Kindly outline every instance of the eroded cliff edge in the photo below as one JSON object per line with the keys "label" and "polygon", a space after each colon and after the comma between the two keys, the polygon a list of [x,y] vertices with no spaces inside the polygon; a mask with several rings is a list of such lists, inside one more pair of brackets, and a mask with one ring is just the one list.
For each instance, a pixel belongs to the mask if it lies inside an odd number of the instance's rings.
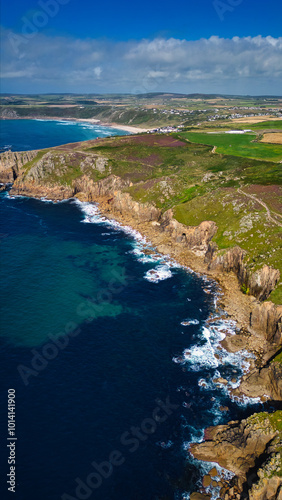
{"label": "eroded cliff edge", "polygon": [[[248,252],[237,245],[221,250],[215,241],[219,228],[215,221],[203,219],[199,224],[191,225],[184,224],[175,219],[173,207],[166,210],[158,207],[156,201],[142,203],[134,193],[144,190],[144,180],[140,178],[139,171],[132,175],[132,166],[120,176],[113,173],[118,169],[114,161],[108,155],[109,143],[113,150],[117,144],[130,149],[132,138],[117,138],[112,142],[108,140],[100,140],[77,143],[41,151],[33,151],[18,153],[8,152],[0,154],[0,183],[13,183],[12,194],[59,200],[75,197],[83,201],[98,202],[103,213],[111,217],[119,218],[127,223],[131,224],[148,236],[161,252],[171,254],[182,263],[189,265],[197,271],[203,272],[219,280],[224,289],[227,312],[238,321],[243,331],[248,332],[249,345],[252,338],[259,337],[261,368],[282,342],[282,306],[267,300],[279,282],[280,278],[280,271],[266,263],[255,270],[250,266]],[[157,187],[163,186],[163,193],[157,192],[157,198],[173,198],[174,192],[169,181],[161,176]],[[157,189],[154,177],[151,182],[146,181],[145,185],[150,193]],[[174,151],[180,149],[179,142],[175,140],[164,146]],[[136,136],[143,149],[143,141],[147,142],[147,137]],[[151,172],[154,176],[157,164]],[[105,146],[107,155],[103,154]],[[155,148],[150,146],[150,152]],[[165,139],[161,137],[162,144]],[[274,349],[269,349],[270,344]],[[142,175],[148,175],[147,171]],[[266,354],[270,350],[270,356]]]}
{"label": "eroded cliff edge", "polygon": [[[282,411],[277,411],[271,414],[265,413],[257,413],[242,421],[232,421],[227,424],[209,428],[205,432],[205,440],[201,443],[194,443],[190,445],[190,451],[194,457],[200,460],[216,462],[221,466],[234,473],[233,479],[226,484],[218,480],[219,497],[226,500],[245,498],[251,500],[280,500],[282,496]],[[210,492],[211,479],[208,474],[203,480],[203,487],[198,495],[191,495],[191,499],[199,499]]]}
{"label": "eroded cliff edge", "polygon": [[[132,156],[137,153],[130,150],[130,162],[125,164],[121,153],[115,157],[112,152],[121,147],[131,148],[130,138],[122,139],[89,141],[46,150],[23,153],[3,153],[0,157],[0,183],[13,183],[11,194],[58,200],[75,197],[82,201],[98,202],[103,213],[137,229],[147,237],[160,252],[170,254],[182,264],[218,280],[224,291],[224,306],[229,315],[237,321],[241,330],[238,335],[225,339],[225,347],[231,350],[247,349],[255,353],[257,359],[243,379],[239,392],[250,396],[267,396],[275,400],[282,400],[281,374],[281,361],[278,353],[282,343],[282,306],[268,300],[280,279],[280,271],[267,260],[261,265],[254,264],[249,252],[238,244],[222,249],[215,240],[221,230],[218,223],[205,217],[207,212],[202,211],[200,223],[198,213],[194,224],[185,224],[176,219],[174,205],[180,201],[174,197],[182,188],[178,183],[179,174],[162,175],[162,163],[157,163],[154,146],[150,147],[150,155],[144,156],[142,137],[137,144],[142,145],[141,157]],[[248,199],[243,205],[243,198],[228,188],[224,188],[224,208],[230,197],[236,214],[238,202],[243,211],[238,232],[241,238],[259,217],[264,220],[255,203]],[[244,422],[229,425],[237,428],[236,433],[240,442],[248,441]],[[221,175],[216,180],[211,193],[203,196],[222,196],[222,188],[218,188],[218,183],[223,183]],[[268,489],[260,496],[250,496],[250,498],[269,499],[281,494],[280,482],[273,497]],[[178,141],[168,139],[169,145],[161,138],[164,145],[157,147],[186,148]],[[243,484],[241,476],[237,470],[237,496]],[[232,440],[235,435],[226,428],[226,439]],[[188,171],[196,166],[194,158],[188,165]],[[227,498],[232,498],[234,491],[226,489]],[[160,170],[159,177],[155,178],[156,169]],[[263,242],[264,234],[258,229]],[[277,216],[276,225],[279,230],[279,221]],[[224,443],[225,435],[219,434]],[[258,263],[263,262],[259,254]],[[189,196],[192,188],[188,185]],[[239,455],[243,453],[239,446]]]}

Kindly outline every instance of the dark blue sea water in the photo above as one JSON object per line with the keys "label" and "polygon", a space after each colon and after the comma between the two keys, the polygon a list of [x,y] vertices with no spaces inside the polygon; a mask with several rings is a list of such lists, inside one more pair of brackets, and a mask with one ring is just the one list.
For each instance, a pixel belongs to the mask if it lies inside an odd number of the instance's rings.
{"label": "dark blue sea water", "polygon": [[0,148],[7,148],[13,151],[22,151],[47,148],[73,142],[76,142],[114,135],[128,135],[128,132],[103,126],[92,124],[88,122],[79,122],[63,120],[44,120],[21,119],[17,120],[0,120]]}
{"label": "dark blue sea water", "polygon": [[[175,265],[158,254],[139,236],[100,219],[92,205],[69,201],[55,204],[27,198],[9,198],[3,193],[0,200],[1,212],[1,334],[0,338],[1,404],[1,457],[2,491],[0,498],[13,498],[23,500],[68,500],[72,499],[123,500],[168,500],[189,498],[189,493],[197,488],[201,473],[212,468],[191,458],[187,451],[188,443],[202,439],[204,427],[246,415],[257,408],[255,404],[248,405],[232,401],[225,386],[216,386],[214,378],[221,376],[234,384],[242,373],[242,357],[220,350],[218,342],[224,337],[224,332],[234,330],[234,325],[226,319],[207,321],[215,316],[217,287],[205,279]],[[5,476],[9,471],[7,463],[7,392],[10,387],[16,390],[16,494],[8,493]],[[220,411],[221,406],[228,406],[229,412]]]}

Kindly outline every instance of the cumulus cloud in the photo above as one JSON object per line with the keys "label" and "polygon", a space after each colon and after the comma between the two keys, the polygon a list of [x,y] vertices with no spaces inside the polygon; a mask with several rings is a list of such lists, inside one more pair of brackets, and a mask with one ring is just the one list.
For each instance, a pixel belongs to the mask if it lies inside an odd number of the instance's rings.
{"label": "cumulus cloud", "polygon": [[281,94],[282,68],[282,38],[265,37],[261,36],[225,39],[214,36],[208,39],[202,39],[194,41],[159,38],[148,40],[121,42],[91,39],[82,40],[65,37],[52,37],[39,33],[27,36],[2,30],[2,92],[117,92],[140,93],[161,91],[223,93],[236,94]]}

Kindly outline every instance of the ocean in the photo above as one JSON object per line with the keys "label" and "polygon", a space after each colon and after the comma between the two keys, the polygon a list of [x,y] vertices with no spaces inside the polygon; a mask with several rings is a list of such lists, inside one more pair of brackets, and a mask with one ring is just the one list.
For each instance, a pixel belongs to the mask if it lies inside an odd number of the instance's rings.
{"label": "ocean", "polygon": [[[202,440],[204,428],[247,416],[262,406],[255,400],[237,400],[230,395],[230,389],[237,386],[244,370],[248,367],[248,354],[228,354],[219,344],[227,332],[235,333],[236,325],[218,310],[219,291],[217,284],[161,255],[137,232],[101,217],[96,205],[71,200],[55,203],[21,197],[10,197],[3,192],[0,196],[1,215],[1,301],[0,368],[1,391],[0,420],[3,439],[0,454],[2,472],[9,473],[7,444],[15,438],[16,468],[16,500],[133,500],[184,500],[200,486],[203,473],[211,469],[214,464],[199,462],[188,454],[189,443]],[[15,434],[8,442],[7,395],[9,389],[14,389],[16,402]],[[4,480],[0,498],[10,497]],[[216,384],[217,377],[224,377],[229,384]],[[228,477],[228,473],[218,467],[219,472]]]}
{"label": "ocean", "polygon": [[13,151],[23,151],[48,148],[48,147],[57,146],[68,143],[88,140],[100,137],[106,137],[112,135],[128,135],[128,132],[118,129],[94,124],[87,122],[78,122],[69,120],[20,119],[16,120],[0,120],[0,148],[5,150],[10,149]]}

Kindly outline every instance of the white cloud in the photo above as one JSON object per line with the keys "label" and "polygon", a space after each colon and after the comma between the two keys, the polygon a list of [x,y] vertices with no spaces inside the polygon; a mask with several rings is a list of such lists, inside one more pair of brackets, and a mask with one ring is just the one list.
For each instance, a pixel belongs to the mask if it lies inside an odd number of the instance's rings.
{"label": "white cloud", "polygon": [[99,79],[101,75],[102,71],[101,67],[97,66],[99,67],[95,67],[94,70],[94,72],[95,76]]}
{"label": "white cloud", "polygon": [[22,35],[2,30],[2,58],[3,92],[46,92],[152,92],[157,91],[196,92],[240,94],[280,94],[282,77],[282,38],[262,37],[262,36],[226,39],[215,36],[194,41],[159,38],[148,40],[121,42],[90,39],[83,40],[64,37],[51,37],[38,33],[28,39]]}

